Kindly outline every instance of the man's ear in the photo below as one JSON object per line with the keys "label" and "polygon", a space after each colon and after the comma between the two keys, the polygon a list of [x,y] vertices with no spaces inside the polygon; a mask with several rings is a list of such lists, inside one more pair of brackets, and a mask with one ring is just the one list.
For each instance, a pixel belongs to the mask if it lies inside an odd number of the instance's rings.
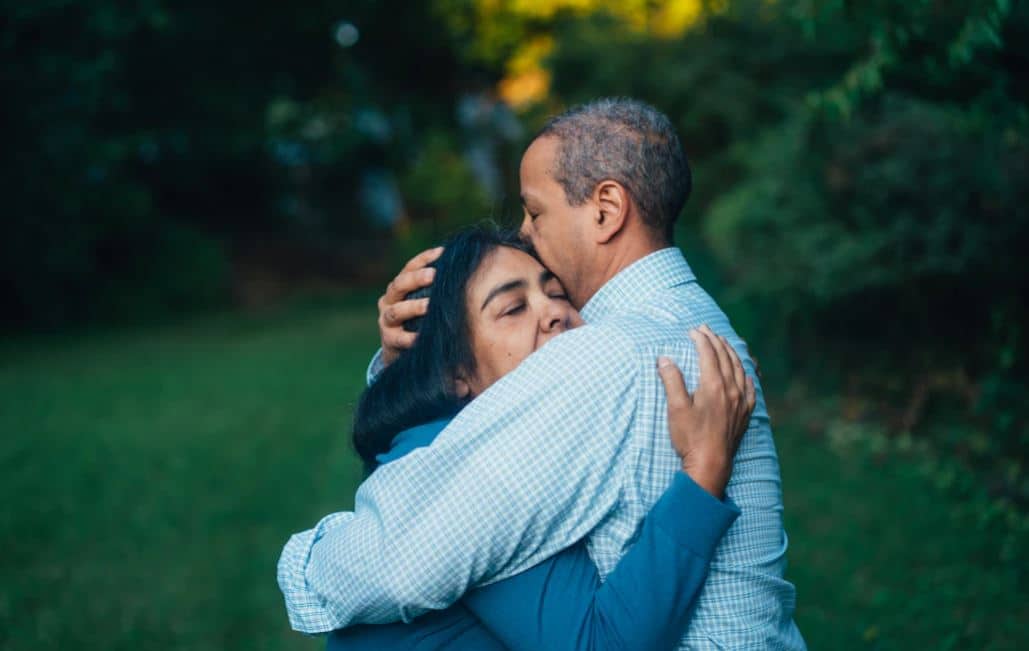
{"label": "man's ear", "polygon": [[597,186],[594,193],[594,199],[599,213],[594,219],[595,225],[596,241],[602,244],[607,243],[625,227],[630,207],[630,195],[623,185],[613,180],[603,180]]}

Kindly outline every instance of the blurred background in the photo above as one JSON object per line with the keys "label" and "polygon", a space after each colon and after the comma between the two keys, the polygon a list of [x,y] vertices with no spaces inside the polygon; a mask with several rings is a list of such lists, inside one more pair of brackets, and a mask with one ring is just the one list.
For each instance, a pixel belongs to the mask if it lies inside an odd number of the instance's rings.
{"label": "blurred background", "polygon": [[1029,391],[1025,252],[1029,243],[1029,6],[1017,0],[458,0],[273,3],[82,0],[5,4],[0,30],[4,125],[0,278],[4,291],[0,368],[0,647],[7,649],[316,649],[320,643],[289,631],[275,579],[275,560],[287,536],[350,504],[361,469],[349,445],[348,419],[377,340],[374,300],[402,262],[460,225],[484,219],[518,220],[517,167],[521,151],[547,115],[600,95],[630,95],[652,103],[672,117],[691,159],[697,180],[676,236],[703,284],[720,300],[762,364],[782,462],[792,580],[798,587],[797,621],[812,649],[1029,648],[1026,554],[1029,537]]}

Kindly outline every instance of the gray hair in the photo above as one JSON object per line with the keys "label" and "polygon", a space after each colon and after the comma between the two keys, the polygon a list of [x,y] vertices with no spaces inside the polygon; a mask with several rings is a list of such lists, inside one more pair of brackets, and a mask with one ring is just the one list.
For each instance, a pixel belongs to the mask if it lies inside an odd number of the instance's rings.
{"label": "gray hair", "polygon": [[574,107],[548,121],[535,138],[554,136],[560,140],[555,170],[550,171],[562,186],[571,205],[580,205],[586,201],[600,182],[607,179],[616,181],[625,187],[636,204],[645,224],[671,242],[674,224],[691,191],[692,183],[690,168],[679,139],[668,117],[650,105],[634,99],[618,97],[600,99]]}

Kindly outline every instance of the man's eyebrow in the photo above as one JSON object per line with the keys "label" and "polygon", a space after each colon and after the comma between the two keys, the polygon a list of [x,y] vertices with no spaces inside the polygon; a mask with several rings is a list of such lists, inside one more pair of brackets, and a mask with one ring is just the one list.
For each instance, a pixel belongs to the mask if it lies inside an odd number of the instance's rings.
{"label": "man's eyebrow", "polygon": [[536,198],[530,193],[523,192],[519,195],[523,206],[531,202],[535,202]]}
{"label": "man's eyebrow", "polygon": [[518,279],[504,283],[493,288],[486,297],[480,309],[480,311],[484,309],[490,301],[498,295],[507,292],[517,289],[525,288],[528,283],[523,279]]}

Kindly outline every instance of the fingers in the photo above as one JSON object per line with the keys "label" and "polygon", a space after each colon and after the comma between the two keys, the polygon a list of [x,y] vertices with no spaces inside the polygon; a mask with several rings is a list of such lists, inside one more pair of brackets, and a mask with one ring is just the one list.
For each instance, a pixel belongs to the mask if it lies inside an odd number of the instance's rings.
{"label": "fingers", "polygon": [[658,357],[658,371],[665,389],[669,412],[673,413],[678,410],[689,409],[692,405],[692,399],[688,393],[682,373],[676,364],[670,359],[666,357]]}
{"label": "fingers", "polygon": [[432,284],[435,274],[435,268],[430,267],[401,271],[387,287],[386,292],[381,301],[386,305],[391,305],[403,301],[410,292],[426,287]]}
{"label": "fingers", "polygon": [[415,256],[404,265],[402,272],[414,271],[422,268],[438,259],[444,250],[441,246],[423,251]]}
{"label": "fingers", "polygon": [[431,285],[435,275],[435,268],[425,267],[439,258],[443,251],[443,247],[436,247],[421,252],[409,260],[390,284],[380,302],[389,305],[401,302],[411,292]]}
{"label": "fingers", "polygon": [[746,389],[746,375],[740,357],[725,337],[719,337],[729,353],[733,368],[734,380],[737,387],[741,395],[745,395]]}
{"label": "fingers", "polygon": [[724,343],[707,325],[703,325],[700,330],[710,339],[715,351],[717,355],[719,371],[720,371],[724,385],[728,388],[734,387],[734,378],[731,359]]}
{"label": "fingers", "polygon": [[395,358],[399,351],[410,349],[414,344],[417,338],[417,333],[406,331],[402,329],[396,328],[382,334],[382,345],[384,351],[392,351],[392,357]]}
{"label": "fingers", "polygon": [[413,318],[423,316],[428,312],[429,298],[423,298],[421,299],[407,300],[389,305],[384,305],[382,313],[383,325],[388,328],[393,327],[402,327],[403,323]]}
{"label": "fingers", "polygon": [[717,376],[718,368],[717,354],[710,340],[704,332],[699,329],[689,331],[689,336],[693,341],[697,350],[699,359],[698,363],[700,375],[700,385],[714,386],[718,386],[720,380]]}

